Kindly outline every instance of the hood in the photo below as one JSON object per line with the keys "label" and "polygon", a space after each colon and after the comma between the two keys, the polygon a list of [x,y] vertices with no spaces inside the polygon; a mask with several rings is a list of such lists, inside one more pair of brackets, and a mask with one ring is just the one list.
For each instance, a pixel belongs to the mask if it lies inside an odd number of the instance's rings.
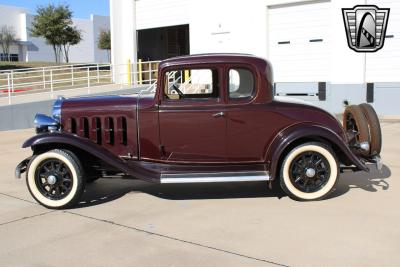
{"label": "hood", "polygon": [[137,104],[137,95],[131,96],[104,96],[84,97],[64,99],[61,106],[62,114],[66,111],[89,112],[96,112],[103,113],[111,111],[126,110],[124,109],[135,107]]}

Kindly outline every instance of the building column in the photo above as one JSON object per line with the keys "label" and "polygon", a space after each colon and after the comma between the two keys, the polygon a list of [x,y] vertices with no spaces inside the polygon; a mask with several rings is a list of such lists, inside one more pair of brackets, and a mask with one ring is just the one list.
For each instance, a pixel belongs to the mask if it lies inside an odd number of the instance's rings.
{"label": "building column", "polygon": [[[136,0],[110,0],[110,9],[111,43],[111,61],[113,65],[113,79],[115,83],[128,83],[130,80],[128,73],[128,62],[135,63],[137,62],[137,49],[136,16]],[[134,67],[131,71],[135,71]],[[136,64],[132,65],[136,67]]]}

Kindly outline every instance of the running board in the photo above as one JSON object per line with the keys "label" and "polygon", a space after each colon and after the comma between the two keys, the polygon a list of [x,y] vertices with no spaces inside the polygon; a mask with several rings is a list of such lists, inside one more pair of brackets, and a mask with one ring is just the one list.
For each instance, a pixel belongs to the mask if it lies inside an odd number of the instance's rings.
{"label": "running board", "polygon": [[233,172],[211,173],[183,173],[176,174],[178,173],[173,173],[161,174],[161,183],[204,183],[227,182],[237,182],[260,181],[269,181],[270,177],[269,173],[265,171],[255,171],[253,172]]}

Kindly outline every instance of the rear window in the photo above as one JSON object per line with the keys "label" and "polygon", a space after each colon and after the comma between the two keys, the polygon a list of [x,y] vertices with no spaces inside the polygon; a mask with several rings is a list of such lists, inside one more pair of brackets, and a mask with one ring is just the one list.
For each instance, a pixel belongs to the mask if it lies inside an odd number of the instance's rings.
{"label": "rear window", "polygon": [[229,96],[231,99],[235,99],[248,98],[252,96],[254,89],[254,76],[252,72],[246,69],[231,69],[229,72]]}

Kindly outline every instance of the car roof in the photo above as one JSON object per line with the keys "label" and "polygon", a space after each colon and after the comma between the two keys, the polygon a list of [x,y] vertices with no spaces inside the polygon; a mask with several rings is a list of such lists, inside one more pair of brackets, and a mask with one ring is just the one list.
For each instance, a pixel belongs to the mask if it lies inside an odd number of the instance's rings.
{"label": "car roof", "polygon": [[249,54],[235,53],[208,53],[206,54],[198,54],[183,56],[176,57],[164,60],[160,64],[161,68],[170,66],[183,65],[197,64],[206,63],[204,64],[211,63],[246,63],[258,66],[263,66],[264,68],[266,64],[268,64],[266,60],[262,58]]}

